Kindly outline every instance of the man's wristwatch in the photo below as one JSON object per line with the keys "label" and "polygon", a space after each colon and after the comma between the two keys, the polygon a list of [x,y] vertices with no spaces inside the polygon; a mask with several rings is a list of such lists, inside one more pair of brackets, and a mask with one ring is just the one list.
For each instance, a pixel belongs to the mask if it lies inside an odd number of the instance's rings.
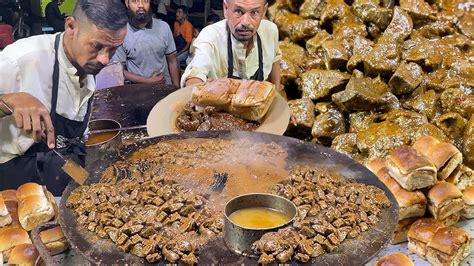
{"label": "man's wristwatch", "polygon": [[[0,99],[0,116],[8,116],[13,114],[13,108],[1,98]],[[1,94],[0,97],[2,96]]]}

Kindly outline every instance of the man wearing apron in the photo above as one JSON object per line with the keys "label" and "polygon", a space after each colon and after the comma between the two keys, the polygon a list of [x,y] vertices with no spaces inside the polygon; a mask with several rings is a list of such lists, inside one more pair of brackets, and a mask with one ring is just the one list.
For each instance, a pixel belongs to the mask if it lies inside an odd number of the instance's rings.
{"label": "man wearing apron", "polygon": [[85,146],[82,140],[88,122],[95,85],[94,76],[107,64],[115,51],[122,43],[126,33],[127,16],[123,3],[119,0],[78,0],[72,16],[67,18],[65,24],[65,32],[53,35],[40,35],[21,40],[9,46],[0,53],[0,190],[15,189],[25,182],[34,182],[45,185],[55,195],[60,195],[71,178],[62,171],[63,160],[50,149],[55,148],[66,157],[84,166],[85,162]]}
{"label": "man wearing apron", "polygon": [[185,86],[205,82],[209,79],[213,79],[225,77],[241,79],[264,80],[272,82],[278,90],[280,81],[280,62],[281,56],[278,46],[278,30],[275,24],[267,20],[262,20],[267,10],[266,0],[224,0],[224,15],[226,19],[205,27],[193,43],[195,54],[193,59],[187,67],[181,79],[181,86]]}

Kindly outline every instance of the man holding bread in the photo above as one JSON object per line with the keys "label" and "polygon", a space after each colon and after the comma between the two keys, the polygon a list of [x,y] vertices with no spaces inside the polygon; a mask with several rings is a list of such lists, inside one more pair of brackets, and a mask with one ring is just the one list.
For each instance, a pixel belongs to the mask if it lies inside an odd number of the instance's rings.
{"label": "man holding bread", "polygon": [[193,44],[195,51],[194,58],[187,67],[181,79],[181,87],[206,82],[210,79],[214,79],[226,77],[231,78],[263,81],[267,80],[275,85],[278,92],[280,80],[280,62],[281,56],[278,45],[278,30],[275,24],[263,18],[268,6],[266,0],[224,0],[224,13],[225,19],[204,28]]}
{"label": "man holding bread", "polygon": [[125,38],[127,19],[126,10],[121,0],[78,0],[72,15],[65,20],[65,32],[52,35],[40,35],[17,41],[0,52],[0,190],[15,188],[26,182],[34,182],[46,185],[49,191],[56,195],[60,195],[70,179],[61,169],[64,162],[51,149],[55,148],[67,158],[71,159],[84,166],[85,160],[85,147],[82,139],[88,122],[95,85],[94,76],[106,65]]}

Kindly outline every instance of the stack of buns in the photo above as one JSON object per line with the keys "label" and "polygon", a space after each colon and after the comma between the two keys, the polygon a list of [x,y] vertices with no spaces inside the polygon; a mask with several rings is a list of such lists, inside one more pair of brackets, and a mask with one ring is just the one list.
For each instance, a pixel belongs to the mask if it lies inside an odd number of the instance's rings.
{"label": "stack of buns", "polygon": [[48,194],[49,192],[42,186],[35,183],[27,183],[22,185],[17,189],[18,209],[18,215],[21,226],[26,230],[29,231],[37,226],[42,223],[50,221],[55,215],[54,204],[54,199]]}
{"label": "stack of buns", "polygon": [[244,80],[239,80],[224,78],[213,80],[207,83],[195,85],[192,90],[192,102],[199,107],[214,106],[248,120],[257,121],[263,118],[269,109],[275,97],[276,92],[275,87],[272,83],[266,81]]}
{"label": "stack of buns", "polygon": [[472,240],[469,234],[463,230],[452,226],[444,226],[433,218],[424,218],[415,222],[411,227],[408,233],[408,241],[409,239],[408,249],[423,258],[427,259],[430,264],[435,265],[457,265],[470,254],[470,247]]}
{"label": "stack of buns", "polygon": [[[393,150],[387,160],[383,159],[377,159],[369,162],[367,166],[387,187],[395,197],[399,205],[399,221],[390,243],[395,244],[408,241],[408,249],[434,265],[456,265],[470,254],[471,236],[462,229],[450,226],[459,221],[461,215],[467,219],[474,219],[474,177],[473,170],[462,164],[462,154],[453,144],[441,142],[431,136],[422,136],[411,146],[401,146]],[[433,217],[429,218],[420,218],[426,215],[426,208]]]}
{"label": "stack of buns", "polygon": [[377,159],[372,161],[368,165],[369,169],[376,174],[380,181],[385,184],[395,197],[399,205],[399,221],[395,231],[390,242],[392,244],[402,243],[407,241],[407,233],[412,223],[417,220],[418,217],[422,217],[425,213],[427,206],[427,200],[424,194],[419,191],[414,191],[412,192],[408,191],[399,185],[396,180],[391,177],[388,170],[385,166],[385,159]]}
{"label": "stack of buns", "polygon": [[[3,265],[2,261],[9,264],[30,265],[34,265],[38,257],[38,253],[31,240],[28,232],[40,224],[49,221],[58,213],[56,204],[53,195],[44,187],[35,183],[27,183],[22,185],[16,190],[8,190],[0,191],[0,224],[6,224],[0,227],[0,265]],[[64,252],[68,247],[68,243],[60,227],[56,227],[39,233],[40,238],[45,244],[48,250],[54,255]],[[4,221],[10,221],[9,223]]]}
{"label": "stack of buns", "polygon": [[61,228],[61,227],[58,226],[53,228],[43,231],[39,234],[41,240],[45,245],[51,255],[55,255],[63,252],[68,249],[69,244],[68,243],[65,237]]}

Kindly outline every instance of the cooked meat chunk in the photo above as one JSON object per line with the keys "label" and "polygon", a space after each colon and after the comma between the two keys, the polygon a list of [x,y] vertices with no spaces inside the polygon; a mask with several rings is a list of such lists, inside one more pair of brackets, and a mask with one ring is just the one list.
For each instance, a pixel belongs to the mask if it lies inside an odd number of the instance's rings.
{"label": "cooked meat chunk", "polygon": [[441,111],[441,107],[438,94],[433,90],[429,90],[425,92],[421,91],[418,93],[413,93],[407,100],[403,105],[406,108],[427,116],[428,119],[432,120],[438,116],[439,116]]}
{"label": "cooked meat chunk", "polygon": [[435,12],[428,3],[423,0],[400,0],[400,8],[408,12],[412,19],[415,27],[429,23],[432,21],[436,20]]}
{"label": "cooked meat chunk", "polygon": [[349,80],[350,76],[348,74],[335,70],[321,70],[315,69],[309,71],[302,74],[300,80],[298,80],[298,85],[300,90],[302,91],[303,97],[306,97],[315,100],[326,97],[334,93],[343,89],[345,84]]}
{"label": "cooked meat chunk", "polygon": [[[382,209],[390,207],[391,203],[382,190],[372,186],[350,182],[335,174],[307,166],[305,167],[297,167],[290,172],[290,185],[288,180],[276,185],[274,191],[278,194],[288,198],[298,205],[298,212],[293,225],[275,232],[267,233],[252,245],[252,251],[260,256],[259,263],[273,263],[275,259],[282,264],[292,258],[301,262],[310,262],[311,258],[317,257],[327,252],[333,252],[339,249],[339,245],[347,238],[355,238],[364,231],[370,230],[369,224],[376,225],[379,221],[379,217]],[[313,203],[318,200],[318,206],[325,205],[320,215],[308,215],[313,207],[309,204]],[[299,192],[298,197],[284,195],[286,186],[294,188]],[[313,199],[302,205],[295,202],[302,198],[308,198]],[[349,208],[347,199],[354,197],[354,202]]]}
{"label": "cooked meat chunk", "polygon": [[276,10],[274,21],[279,28],[280,32],[284,35],[289,37],[293,41],[297,41],[311,38],[317,33],[318,29],[318,21],[311,19],[305,19],[287,10],[283,9]]}
{"label": "cooked meat chunk", "polygon": [[392,76],[389,82],[390,87],[392,92],[396,95],[407,94],[412,92],[424,79],[423,75],[423,71],[421,67],[415,63],[402,63],[395,72]]}
{"label": "cooked meat chunk", "polygon": [[465,159],[466,163],[469,167],[474,168],[474,115],[473,115],[467,124],[465,128],[463,140],[463,155]]}
{"label": "cooked meat chunk", "polygon": [[323,8],[326,4],[326,0],[305,0],[301,6],[300,5],[299,15],[304,18],[313,19],[319,19],[321,16],[321,12]]}
{"label": "cooked meat chunk", "polygon": [[325,63],[326,69],[344,69],[349,59],[349,54],[343,45],[337,40],[326,40],[321,43],[321,48],[318,50],[321,58],[323,59]]}
{"label": "cooked meat chunk", "polygon": [[342,134],[346,132],[345,120],[343,115],[333,104],[329,104],[325,111],[320,113],[315,119],[311,132],[313,137],[318,138],[326,138],[333,139],[338,135]]}
{"label": "cooked meat chunk", "polygon": [[377,42],[374,47],[368,55],[364,62],[364,70],[367,75],[371,76],[382,75],[386,76],[392,74],[397,68],[400,62],[401,54],[401,47],[400,43],[407,37],[410,35],[413,28],[412,20],[406,12],[396,7],[395,7],[392,20],[387,28]]}
{"label": "cooked meat chunk", "polygon": [[474,104],[474,95],[468,95],[465,91],[458,88],[449,88],[441,93],[440,97],[441,105],[443,113],[451,112],[455,112],[461,115],[467,119],[469,119],[472,114],[472,107],[468,106]]}
{"label": "cooked meat chunk", "polygon": [[306,60],[306,53],[303,47],[291,42],[287,39],[279,42],[279,47],[282,55],[282,59],[280,63],[281,65],[281,83],[286,84],[291,81],[293,81],[297,78],[301,71],[301,67]]}
{"label": "cooked meat chunk", "polygon": [[416,131],[415,136],[415,140],[424,135],[432,136],[433,137],[437,139],[441,142],[450,142],[449,138],[443,133],[443,131],[434,125],[430,123],[428,123],[419,127]]}
{"label": "cooked meat chunk", "polygon": [[306,42],[306,48],[310,54],[317,54],[320,49],[325,41],[328,41],[333,39],[331,35],[325,30],[321,30],[317,32],[317,34]]}
{"label": "cooked meat chunk", "polygon": [[462,145],[462,139],[463,135],[467,122],[467,120],[457,113],[450,112],[442,115],[435,120],[435,125],[443,131],[448,137],[454,141],[454,145],[460,149]]}
{"label": "cooked meat chunk", "polygon": [[294,123],[295,122],[294,126],[306,128],[312,128],[315,118],[315,106],[311,99],[307,98],[302,98],[300,99],[288,101],[289,106],[291,114],[294,118]]}
{"label": "cooked meat chunk", "polygon": [[348,134],[343,134],[336,136],[332,142],[331,148],[352,158],[356,158],[360,153],[357,146],[357,134],[355,133],[346,133]]}
{"label": "cooked meat chunk", "polygon": [[387,85],[379,78],[373,79],[366,77],[352,77],[347,85],[345,90],[332,95],[332,100],[342,109],[346,111],[367,111],[375,109],[385,109],[390,98],[387,95],[391,93],[387,91]]}
{"label": "cooked meat chunk", "polygon": [[352,5],[353,11],[354,9],[354,14],[367,23],[371,23],[376,26],[383,31],[389,24],[392,16],[392,9],[381,6],[380,1],[376,0],[355,0]]}
{"label": "cooked meat chunk", "polygon": [[400,127],[393,123],[387,121],[383,121],[385,122],[371,124],[367,130],[359,132],[357,136],[357,145],[359,149],[362,153],[368,154],[368,159],[382,158],[386,157],[390,151],[399,146],[404,145],[408,145],[410,139],[406,132]]}
{"label": "cooked meat chunk", "polygon": [[352,55],[347,63],[347,69],[350,73],[351,72],[356,69],[363,70],[363,63],[365,59],[369,54],[372,51],[374,44],[373,42],[361,36],[355,36],[353,44]]}

